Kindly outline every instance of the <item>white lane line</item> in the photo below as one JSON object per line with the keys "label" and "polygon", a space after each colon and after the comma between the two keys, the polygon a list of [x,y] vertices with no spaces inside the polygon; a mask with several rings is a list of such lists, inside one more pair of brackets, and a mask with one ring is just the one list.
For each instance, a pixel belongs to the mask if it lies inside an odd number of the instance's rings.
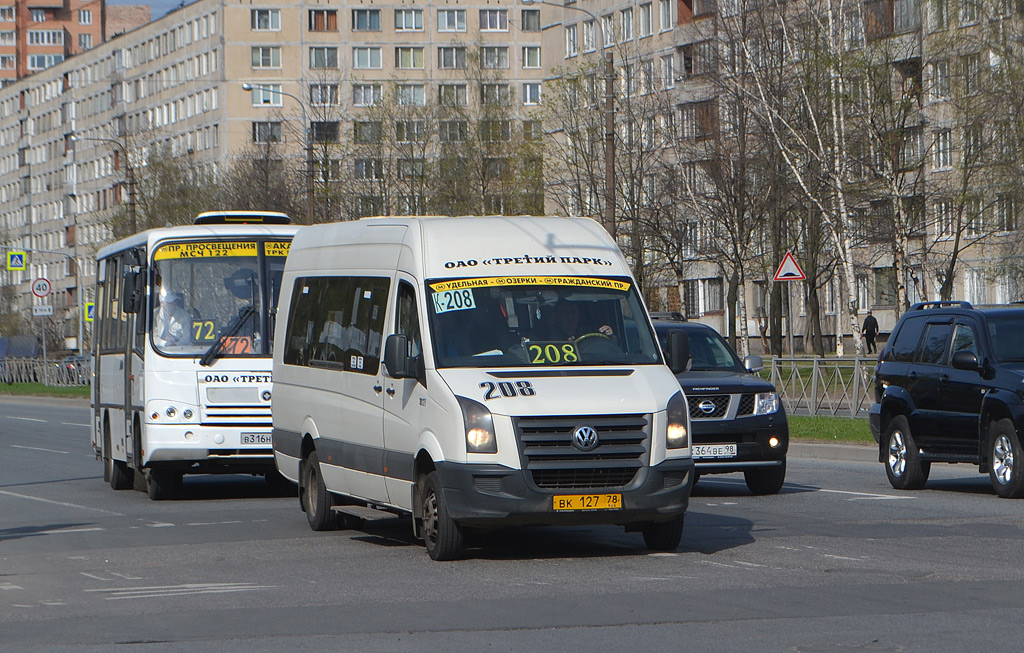
{"label": "white lane line", "polygon": [[74,426],[85,427],[89,427],[92,425],[90,424],[72,423],[62,422],[62,425]]}
{"label": "white lane line", "polygon": [[827,489],[818,489],[821,492],[851,495],[857,498],[851,500],[866,499],[878,499],[882,500],[899,499],[911,499],[916,498],[911,496],[891,495],[858,492]]}
{"label": "white lane line", "polygon": [[39,422],[46,423],[48,420],[34,418],[24,417],[12,416],[8,416],[9,419],[21,420],[26,421]]}
{"label": "white lane line", "polygon": [[232,521],[210,522],[194,522],[184,524],[187,526],[201,526],[220,525],[233,524],[244,523],[240,520],[236,520]]}
{"label": "white lane line", "polygon": [[203,594],[230,593],[267,589],[271,589],[277,586],[263,586],[250,583],[198,583],[173,586],[160,586],[129,588],[114,588],[86,589],[85,592],[109,594],[103,598],[107,600],[114,600],[140,598],[151,598]]}
{"label": "white lane line", "polygon": [[101,527],[89,527],[91,528],[67,529],[57,529],[38,531],[34,534],[58,534],[72,533],[91,532],[102,531],[107,530]]}
{"label": "white lane line", "polygon": [[0,490],[0,494],[17,498],[33,500],[56,505],[94,511],[116,516],[124,516],[123,514],[82,505],[65,502],[55,501],[43,498],[20,494],[12,492]]}
{"label": "white lane line", "polygon": [[67,454],[70,452],[66,451],[56,450],[38,447],[34,447],[19,445],[12,444],[11,447],[15,448],[48,452],[62,454]]}
{"label": "white lane line", "polygon": [[5,582],[0,584],[0,591],[19,590],[24,589],[20,586],[16,585],[12,583]]}

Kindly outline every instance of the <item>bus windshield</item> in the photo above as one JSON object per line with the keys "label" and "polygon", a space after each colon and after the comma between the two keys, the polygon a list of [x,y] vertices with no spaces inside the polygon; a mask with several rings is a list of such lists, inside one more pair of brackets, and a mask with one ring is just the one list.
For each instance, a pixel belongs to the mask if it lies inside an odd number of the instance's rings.
{"label": "bus windshield", "polygon": [[646,319],[646,313],[629,278],[564,277],[510,277],[428,281],[427,285],[430,322],[438,367],[517,367],[657,364],[661,361],[659,349]]}
{"label": "bus windshield", "polygon": [[282,241],[232,240],[228,241],[196,241],[163,243],[154,251],[151,281],[151,331],[153,347],[165,355],[204,355],[222,339],[216,353],[218,357],[243,356],[265,356],[270,354],[273,324],[267,307],[276,308],[278,295],[288,244]]}

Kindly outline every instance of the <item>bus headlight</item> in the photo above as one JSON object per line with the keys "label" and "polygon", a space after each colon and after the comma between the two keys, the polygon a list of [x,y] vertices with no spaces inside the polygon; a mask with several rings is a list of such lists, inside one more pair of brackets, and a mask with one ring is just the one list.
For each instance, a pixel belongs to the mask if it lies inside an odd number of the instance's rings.
{"label": "bus headlight", "polygon": [[464,397],[457,397],[463,413],[467,453],[497,453],[497,445],[493,425],[492,415],[486,407],[478,402]]}
{"label": "bus headlight", "polygon": [[777,412],[779,408],[779,400],[777,392],[768,392],[764,393],[756,393],[755,398],[754,415],[760,415],[771,414]]}
{"label": "bus headlight", "polygon": [[683,394],[679,391],[669,401],[667,409],[667,429],[666,436],[668,449],[674,449],[684,448],[688,446],[688,433],[687,429],[688,415],[688,406]]}

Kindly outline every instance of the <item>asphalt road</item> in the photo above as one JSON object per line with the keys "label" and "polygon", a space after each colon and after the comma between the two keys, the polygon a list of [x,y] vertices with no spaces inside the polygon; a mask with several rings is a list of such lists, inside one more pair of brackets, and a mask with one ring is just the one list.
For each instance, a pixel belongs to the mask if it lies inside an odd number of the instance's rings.
{"label": "asphalt road", "polygon": [[348,651],[573,651],[671,650],[902,651],[1019,650],[1020,597],[1024,594],[1024,503],[996,498],[985,477],[966,466],[936,466],[925,491],[892,491],[879,463],[791,457],[787,485],[777,497],[751,497],[739,475],[703,477],[692,498],[682,545],[672,554],[644,550],[641,537],[615,528],[529,528],[496,532],[480,539],[467,561],[432,563],[404,520],[390,518],[366,523],[361,530],[313,533],[291,492],[275,492],[262,479],[242,476],[187,477],[181,500],[153,503],[142,492],[110,490],[88,445],[88,410],[82,403],[0,399],[0,648],[8,650],[155,650],[277,651],[298,649]]}

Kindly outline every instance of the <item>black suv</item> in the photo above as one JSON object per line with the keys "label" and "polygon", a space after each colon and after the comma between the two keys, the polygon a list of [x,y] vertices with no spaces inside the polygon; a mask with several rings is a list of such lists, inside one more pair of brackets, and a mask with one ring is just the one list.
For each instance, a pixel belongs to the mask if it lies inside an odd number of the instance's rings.
{"label": "black suv", "polygon": [[785,478],[789,437],[787,417],[774,386],[753,373],[764,368],[759,356],[749,356],[742,362],[724,339],[712,328],[706,325],[676,320],[651,319],[663,349],[667,349],[668,333],[681,330],[688,336],[690,364],[677,378],[688,400],[692,432],[693,455],[697,475],[737,472],[742,471],[749,490],[758,495],[775,494],[782,488]]}
{"label": "black suv", "polygon": [[1024,497],[1024,457],[1018,433],[1024,426],[1024,307],[976,309],[966,302],[928,302],[916,304],[900,318],[875,367],[875,401],[869,414],[872,433],[879,445],[879,458],[894,489],[919,489],[926,484],[932,462],[975,464],[981,473],[988,473],[994,490],[1002,497]]}

